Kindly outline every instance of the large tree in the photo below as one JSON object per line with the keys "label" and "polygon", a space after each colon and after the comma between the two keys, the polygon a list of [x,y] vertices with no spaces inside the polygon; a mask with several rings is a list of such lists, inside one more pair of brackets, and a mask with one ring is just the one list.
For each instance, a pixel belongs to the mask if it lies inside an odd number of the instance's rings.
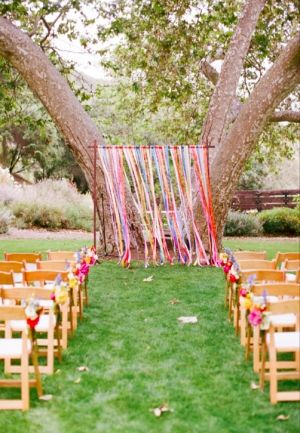
{"label": "large tree", "polygon": [[[115,59],[107,61],[119,73],[131,78],[133,86],[143,94],[151,95],[154,107],[165,101],[179,105],[198,96],[198,101],[205,100],[199,107],[205,106],[207,92],[203,90],[203,80],[212,87],[200,139],[200,143],[212,146],[210,170],[218,234],[221,238],[231,199],[245,165],[263,132],[271,122],[300,122],[300,111],[294,111],[296,96],[295,89],[300,80],[299,66],[300,54],[300,40],[297,31],[297,1],[284,1],[248,0],[243,2],[227,0],[221,2],[212,0],[171,2],[167,0],[148,1],[136,0],[119,2],[105,9],[107,16],[113,17],[111,25],[103,28],[100,34],[106,39],[112,36],[123,35],[114,53]],[[222,64],[220,74],[214,67],[216,61]],[[198,207],[199,222],[201,212]]]}
{"label": "large tree", "polygon": [[[201,92],[204,78],[210,82],[210,97],[201,136],[201,142],[215,147],[211,161],[211,177],[218,232],[221,236],[230,201],[243,167],[266,124],[271,120],[297,120],[300,116],[287,110],[280,112],[274,111],[295,88],[299,80],[299,35],[295,35],[293,2],[283,2],[272,23],[272,7],[263,0],[246,0],[240,8],[240,1],[190,0],[175,2],[167,0],[136,0],[112,2],[109,9],[100,8],[100,13],[107,18],[110,24],[101,31],[101,35],[125,34],[124,42],[119,50],[125,66],[134,79],[134,85],[153,95],[153,107],[168,98],[178,104],[191,95]],[[31,25],[30,35],[25,33],[10,21],[15,17],[9,11],[0,20],[0,54],[20,73],[34,93],[43,103],[79,162],[91,187],[92,183],[92,151],[89,147],[95,139],[99,145],[103,143],[102,135],[71,91],[66,81],[48,59],[45,43],[54,32],[56,21],[52,16],[51,25],[42,13],[35,13],[30,21]],[[112,231],[108,216],[109,205],[101,167],[97,164],[97,181],[98,195],[97,210],[105,232],[100,236],[104,243],[113,243]],[[128,206],[132,223],[131,232],[140,234],[140,228],[129,199]],[[67,5],[79,6],[81,2],[68,2],[61,8],[49,11],[60,19],[65,15]],[[283,23],[281,31],[277,33],[276,27],[282,11],[288,24]],[[222,59],[222,68],[219,74],[210,63]],[[38,34],[40,47],[29,36]],[[74,28],[63,22],[66,33]],[[265,21],[258,21],[262,11]],[[39,26],[40,22],[46,24],[41,31]],[[17,4],[22,8],[22,2],[7,2]],[[270,30],[266,36],[265,26]]]}
{"label": "large tree", "polygon": [[[32,30],[29,34],[22,31],[7,18],[0,17],[0,53],[18,72],[26,82],[31,90],[43,104],[70,148],[84,173],[92,192],[93,191],[94,173],[93,166],[94,156],[92,147],[94,143],[103,145],[104,141],[101,133],[72,91],[66,79],[52,63],[46,53],[51,57],[51,53],[44,44],[56,30],[56,22],[70,9],[70,5],[78,9],[80,2],[66,2],[63,7],[58,2],[53,2],[53,8],[48,1],[45,10],[35,10],[29,21]],[[100,249],[105,253],[111,253],[114,248],[114,236],[110,214],[110,207],[103,174],[99,161],[97,159],[96,170],[96,178],[97,198],[96,203],[97,211],[100,221]],[[127,202],[127,211],[131,220],[131,225],[133,237],[133,245],[141,244],[141,231],[140,226],[135,216],[134,208],[129,194]],[[10,18],[21,17],[26,20],[27,10],[22,2],[9,2],[10,7],[6,13]],[[73,32],[73,21],[66,18],[66,22],[62,22],[61,26],[66,26],[67,32],[70,25]],[[45,15],[52,14],[52,19],[51,23],[46,21]],[[38,35],[38,43],[33,43],[31,36]],[[35,2],[28,1],[29,6],[35,6]],[[46,27],[39,26],[46,22]],[[56,12],[56,18],[53,17]]]}

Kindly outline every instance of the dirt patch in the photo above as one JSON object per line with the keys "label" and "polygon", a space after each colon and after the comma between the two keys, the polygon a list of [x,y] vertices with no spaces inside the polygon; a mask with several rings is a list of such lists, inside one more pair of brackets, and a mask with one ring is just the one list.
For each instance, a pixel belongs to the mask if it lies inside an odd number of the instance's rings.
{"label": "dirt patch", "polygon": [[40,239],[63,240],[79,240],[83,239],[92,241],[94,235],[90,232],[71,230],[50,231],[43,229],[34,229],[36,230],[28,229],[22,229],[10,228],[8,233],[0,235],[0,239],[4,240],[21,239]]}
{"label": "dirt patch", "polygon": [[[49,231],[45,229],[21,229],[11,228],[7,234],[0,234],[0,240],[25,239],[40,239],[63,240],[82,240],[80,239],[92,241],[93,239],[93,233],[84,231],[76,230],[69,230]],[[272,242],[276,241],[281,242],[288,241],[299,242],[299,238],[295,237],[224,237],[224,241],[229,240],[235,241],[238,240],[257,241]]]}
{"label": "dirt patch", "polygon": [[257,241],[272,242],[276,241],[281,242],[286,241],[299,242],[300,240],[300,238],[298,237],[224,237],[223,240],[226,241],[236,241],[240,240],[249,241]]}

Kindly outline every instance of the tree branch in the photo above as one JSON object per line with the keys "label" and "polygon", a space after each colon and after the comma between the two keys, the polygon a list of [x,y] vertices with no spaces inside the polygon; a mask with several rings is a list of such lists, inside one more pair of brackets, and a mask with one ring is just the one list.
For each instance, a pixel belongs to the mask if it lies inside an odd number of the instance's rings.
{"label": "tree branch", "polygon": [[236,30],[224,59],[220,75],[211,100],[207,116],[204,125],[201,141],[217,148],[220,146],[221,140],[226,131],[226,127],[230,113],[233,101],[236,96],[236,91],[241,73],[242,67],[250,45],[251,37],[255,29],[258,18],[266,0],[248,0],[245,5],[243,13],[238,23]]}
{"label": "tree branch", "polygon": [[284,110],[286,111],[275,111],[270,117],[269,121],[272,122],[289,122],[300,123],[300,111]]}
{"label": "tree branch", "polygon": [[[237,180],[242,172],[245,163],[248,159],[265,125],[272,117],[275,109],[295,88],[300,81],[300,31],[283,49],[278,58],[257,84],[249,98],[242,107],[237,117],[222,144],[224,151],[216,154],[212,164],[212,176],[213,196],[217,197],[220,196],[227,198],[217,206],[228,206]],[[228,159],[224,164],[224,158]]]}
{"label": "tree branch", "polygon": [[[274,111],[273,115],[269,119],[270,122],[287,122],[300,123],[300,111],[285,110],[283,111]],[[203,60],[200,67],[201,71],[206,78],[214,85],[218,82],[219,74],[217,70],[207,61]],[[232,102],[228,123],[232,123],[235,120],[243,106],[243,104],[239,101],[238,97],[235,97]]]}
{"label": "tree branch", "polygon": [[202,60],[200,66],[201,71],[204,75],[212,84],[216,85],[218,81],[219,77],[219,74],[217,70],[206,60]]}

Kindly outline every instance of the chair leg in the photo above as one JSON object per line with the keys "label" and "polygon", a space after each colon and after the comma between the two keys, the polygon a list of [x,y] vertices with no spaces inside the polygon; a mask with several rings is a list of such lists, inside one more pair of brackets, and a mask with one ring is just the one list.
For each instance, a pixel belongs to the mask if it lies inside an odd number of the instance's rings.
{"label": "chair leg", "polygon": [[[11,373],[11,359],[7,358],[5,358],[4,361],[4,370],[6,374],[9,373]],[[12,338],[12,332],[10,327],[7,322],[5,328],[5,337],[8,338]]]}
{"label": "chair leg", "polygon": [[53,323],[52,321],[50,328],[48,332],[47,345],[47,369],[49,373],[49,374],[53,374],[54,370],[54,330]]}
{"label": "chair leg", "polygon": [[233,292],[232,285],[230,285],[229,288],[229,294],[228,311],[228,318],[230,322],[232,317],[233,300]]}
{"label": "chair leg", "polygon": [[240,341],[242,346],[246,346],[247,344],[247,325],[246,316],[246,312],[245,308],[240,306]]}
{"label": "chair leg", "polygon": [[67,348],[68,336],[68,306],[65,304],[61,306],[61,314],[62,318],[61,323],[62,333],[62,337],[61,344],[63,349],[65,349]]}
{"label": "chair leg", "polygon": [[262,356],[261,362],[260,379],[260,387],[263,391],[264,387],[265,381],[265,373],[266,355],[266,346],[265,337],[263,338],[261,354]]}
{"label": "chair leg", "polygon": [[258,373],[259,372],[260,358],[260,330],[258,326],[257,326],[253,328],[253,368],[254,372]]}
{"label": "chair leg", "polygon": [[78,295],[79,311],[79,317],[81,321],[83,318],[83,291],[82,284],[80,284],[78,292],[79,297]]}
{"label": "chair leg", "polygon": [[246,342],[245,359],[248,360],[249,360],[250,350],[251,341],[252,327],[248,324],[247,323],[245,330],[246,328]]}
{"label": "chair leg", "polygon": [[86,278],[84,282],[84,287],[85,301],[85,305],[87,306],[89,302],[88,295],[88,278]]}
{"label": "chair leg", "polygon": [[235,335],[238,336],[240,329],[240,313],[240,309],[239,300],[237,300],[235,310],[236,310],[235,317]]}
{"label": "chair leg", "polygon": [[270,400],[272,404],[276,404],[278,400],[277,399],[277,391],[278,387],[277,378],[277,370],[276,366],[277,356],[276,350],[274,349],[269,352],[269,356],[270,374]]}
{"label": "chair leg", "polygon": [[24,411],[29,409],[29,368],[28,353],[26,345],[27,345],[27,339],[23,339],[23,346],[21,362],[21,390],[22,410],[25,410]]}
{"label": "chair leg", "polygon": [[40,372],[39,370],[37,350],[37,346],[34,340],[32,342],[32,347],[31,356],[32,362],[34,369],[36,386],[38,397],[40,397],[44,394],[43,393],[41,378]]}
{"label": "chair leg", "polygon": [[55,332],[57,343],[57,356],[60,363],[62,362],[62,350],[61,345],[60,328],[58,322],[55,327]]}

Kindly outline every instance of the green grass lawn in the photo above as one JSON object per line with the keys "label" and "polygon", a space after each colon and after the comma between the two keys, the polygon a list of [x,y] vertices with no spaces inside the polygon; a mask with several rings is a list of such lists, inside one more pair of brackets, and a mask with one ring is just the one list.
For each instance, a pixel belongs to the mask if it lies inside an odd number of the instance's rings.
{"label": "green grass lawn", "polygon": [[253,238],[241,239],[233,238],[235,239],[226,238],[224,241],[224,246],[229,248],[233,250],[246,250],[253,251],[251,250],[266,251],[267,253],[267,258],[271,259],[275,257],[276,252],[295,252],[300,251],[300,247],[299,238],[291,238],[282,240],[276,240],[276,238]]}
{"label": "green grass lawn", "polygon": [[[145,269],[135,263],[131,269],[125,270],[110,261],[91,269],[90,282],[90,305],[86,309],[84,318],[64,355],[62,365],[56,364],[57,374],[43,378],[44,392],[53,395],[52,401],[44,402],[38,400],[34,390],[31,391],[31,408],[28,413],[0,411],[0,432],[15,433],[216,433],[256,433],[299,432],[300,408],[299,403],[282,403],[272,406],[269,402],[268,386],[264,393],[250,388],[251,381],[258,381],[257,376],[253,373],[251,363],[244,360],[244,353],[227,318],[223,303],[223,277],[221,269],[174,266],[165,266]],[[76,248],[83,242],[63,244],[52,241],[23,241],[0,241],[1,251],[20,251]],[[173,411],[156,418],[150,410],[166,402]],[[177,318],[183,315],[197,315],[198,323],[194,325],[179,325]],[[277,416],[282,414],[290,416],[287,421],[276,421]],[[77,369],[84,364],[90,370],[80,373]],[[143,278],[153,275],[153,282],[143,282]],[[174,297],[180,301],[175,304],[169,303]]]}

